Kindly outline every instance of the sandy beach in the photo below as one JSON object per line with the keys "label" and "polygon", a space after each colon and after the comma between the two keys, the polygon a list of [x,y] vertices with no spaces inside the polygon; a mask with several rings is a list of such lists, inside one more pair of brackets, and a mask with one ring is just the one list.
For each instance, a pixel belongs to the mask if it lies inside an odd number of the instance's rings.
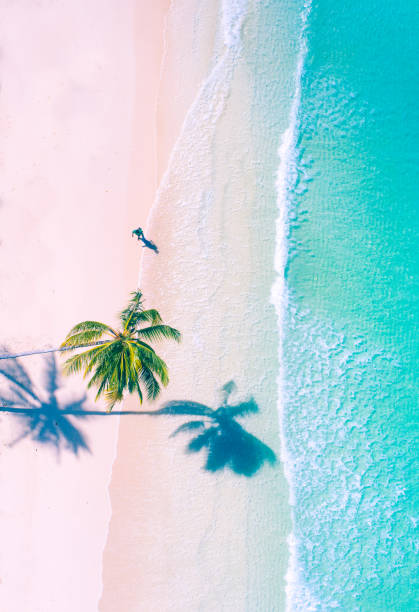
{"label": "sandy beach", "polygon": [[[150,306],[157,304],[164,320],[183,331],[182,346],[163,346],[161,350],[170,367],[171,383],[154,407],[159,408],[168,401],[183,400],[218,407],[221,386],[233,379],[238,388],[231,401],[240,403],[253,395],[262,413],[242,422],[280,456],[276,401],[276,346],[268,337],[276,325],[273,309],[269,307],[270,278],[265,263],[274,257],[263,243],[263,224],[269,232],[268,217],[252,228],[252,202],[257,200],[257,174],[249,144],[251,91],[236,32],[240,26],[239,4],[221,19],[221,4],[213,11],[204,10],[202,2],[175,2],[168,13],[158,109],[159,151],[159,186],[147,228],[160,247],[159,257],[147,253],[142,262],[140,281]],[[171,437],[175,428],[185,422],[185,417],[125,417],[121,426],[111,485],[112,516],[104,558],[104,590],[100,605],[100,612],[150,610],[280,610],[284,608],[284,579],[287,563],[286,537],[291,527],[287,507],[287,487],[279,465],[266,465],[250,479],[227,468],[214,472],[204,469],[204,451],[195,455],[184,453],[188,437]],[[246,357],[253,348],[262,359],[250,365]],[[173,79],[174,66],[181,67]],[[174,34],[182,30],[182,40]]]}
{"label": "sandy beach", "polygon": [[[271,197],[264,213],[258,211],[260,175],[252,123],[252,87],[240,37],[256,36],[245,18],[247,3],[205,3],[198,0],[109,2],[104,6],[95,0],[86,5],[78,2],[40,7],[34,2],[9,7],[3,46],[2,191],[0,213],[1,268],[0,335],[6,351],[17,352],[58,346],[71,326],[85,318],[112,323],[138,282],[145,295],[145,307],[157,307],[165,321],[183,332],[182,345],[158,347],[169,366],[171,382],[157,403],[140,406],[136,397],[125,400],[123,410],[159,409],[168,401],[200,402],[213,410],[220,406],[223,384],[235,381],[230,401],[238,405],[252,398],[260,413],[245,418],[239,426],[280,457],[277,405],[277,369],[276,317],[269,298],[273,277],[275,198],[275,173],[271,168],[268,179]],[[0,608],[12,612],[91,612],[281,610],[285,607],[286,538],[290,531],[287,487],[280,463],[240,471],[229,466],[205,470],[205,450],[194,454],[184,452],[188,437],[171,437],[186,417],[81,415],[80,411],[105,410],[104,402],[94,403],[82,380],[60,376],[61,357],[29,356],[16,362],[0,361],[1,509]],[[159,255],[141,248],[130,232],[141,225],[160,248]],[[6,410],[21,405],[24,384],[23,398],[42,412],[49,434],[25,412]],[[276,164],[277,132],[267,148]],[[58,411],[78,409],[79,413],[62,416]],[[248,360],[253,350],[261,358]],[[14,32],[19,27],[19,45]]]}
{"label": "sandy beach", "polygon": [[[71,326],[85,318],[112,322],[137,284],[140,248],[130,234],[133,228],[145,224],[157,181],[154,116],[162,48],[162,16],[168,2],[148,4],[135,2],[75,2],[46,6],[32,1],[7,5],[2,34],[2,114],[0,239],[1,259],[0,337],[6,351],[17,352],[58,346]],[[82,380],[62,378],[53,368],[63,360],[40,355],[0,363],[2,405],[23,405],[14,392],[24,380],[32,395],[22,394],[34,409],[42,405],[44,421],[36,423],[26,414],[0,412],[1,447],[0,608],[9,612],[33,611],[88,612],[96,611],[102,588],[102,558],[111,512],[108,489],[116,448],[119,417],[66,417],[54,427],[57,409],[105,410],[103,402],[94,403]],[[45,424],[53,429],[45,434]]]}

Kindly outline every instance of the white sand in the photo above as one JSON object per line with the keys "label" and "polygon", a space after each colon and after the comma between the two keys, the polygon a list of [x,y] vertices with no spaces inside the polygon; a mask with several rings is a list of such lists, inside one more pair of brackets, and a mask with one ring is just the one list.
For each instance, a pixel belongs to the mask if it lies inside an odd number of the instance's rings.
{"label": "white sand", "polygon": [[[251,145],[248,139],[250,94],[244,61],[236,71],[231,70],[231,54],[215,35],[215,20],[222,3],[212,3],[213,11],[203,9],[209,5],[197,0],[175,0],[169,13],[165,55],[159,101],[159,178],[168,167],[167,180],[162,182],[149,224],[150,234],[160,247],[159,257],[147,252],[143,262],[142,286],[148,299],[147,306],[158,308],[167,323],[177,326],[184,334],[181,346],[164,346],[159,350],[168,360],[171,381],[154,407],[173,399],[195,400],[214,407],[218,388],[232,378],[239,384],[238,401],[253,393],[261,403],[261,415],[246,419],[242,424],[279,452],[276,404],[276,348],[270,353],[276,326],[275,312],[269,305],[269,286],[265,296],[253,295],[253,274],[266,274],[266,258],[252,251],[252,219],[247,217],[255,194],[255,175]],[[269,610],[275,612],[284,609],[284,576],[287,563],[286,536],[290,528],[286,505],[287,489],[280,465],[265,467],[251,479],[227,469],[212,473],[203,469],[205,453],[185,454],[188,435],[169,438],[175,428],[189,418],[135,416],[125,418],[121,423],[117,457],[114,466],[110,490],[113,510],[104,558],[104,590],[100,605],[100,612],[151,610],[156,612]],[[205,78],[207,85],[204,92],[200,87]]]}
{"label": "white sand", "polygon": [[[44,3],[29,1],[7,3],[2,10],[1,89],[0,320],[0,341],[13,352],[59,345],[68,329],[79,320],[91,318],[111,322],[136,286],[140,247],[130,236],[131,228],[145,224],[157,177],[153,119],[161,52],[161,13],[167,2],[127,1]],[[58,455],[53,444],[34,439],[37,429],[10,448],[9,443],[27,431],[14,415],[0,412],[0,610],[7,612],[93,612],[102,591],[102,557],[111,512],[107,489],[115,453],[119,417],[69,418],[85,437],[90,453],[81,449],[77,455],[64,446]],[[48,397],[42,377],[46,360],[35,356],[19,360],[35,384],[35,391],[45,401]],[[85,387],[79,380],[59,380],[58,401],[61,405],[83,395]],[[5,397],[11,385],[0,375],[0,391]],[[105,408],[89,400],[84,408]],[[2,360],[0,368],[10,369],[14,364]]]}

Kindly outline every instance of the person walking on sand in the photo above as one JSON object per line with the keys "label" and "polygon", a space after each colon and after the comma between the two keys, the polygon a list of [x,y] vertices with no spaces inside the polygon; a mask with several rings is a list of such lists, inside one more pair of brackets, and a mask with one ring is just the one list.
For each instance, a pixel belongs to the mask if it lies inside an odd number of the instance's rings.
{"label": "person walking on sand", "polygon": [[132,231],[132,235],[138,236],[137,237],[137,239],[142,241],[143,243],[143,248],[144,246],[152,250],[158,254],[158,249],[156,245],[150,240],[146,239],[146,238],[143,231],[141,227],[138,227],[138,228]]}

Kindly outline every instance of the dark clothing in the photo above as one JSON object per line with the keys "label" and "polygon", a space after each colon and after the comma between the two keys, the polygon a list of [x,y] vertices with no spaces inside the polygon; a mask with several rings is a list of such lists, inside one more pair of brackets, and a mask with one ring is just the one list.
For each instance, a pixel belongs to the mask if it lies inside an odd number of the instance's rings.
{"label": "dark clothing", "polygon": [[143,230],[140,227],[132,231],[132,235],[138,236],[137,237],[137,239],[142,241],[144,246],[152,250],[157,253],[159,252],[157,247],[152,241],[145,238]]}
{"label": "dark clothing", "polygon": [[133,235],[137,236],[138,240],[142,238],[144,235],[143,231],[140,227],[132,231],[132,235]]}

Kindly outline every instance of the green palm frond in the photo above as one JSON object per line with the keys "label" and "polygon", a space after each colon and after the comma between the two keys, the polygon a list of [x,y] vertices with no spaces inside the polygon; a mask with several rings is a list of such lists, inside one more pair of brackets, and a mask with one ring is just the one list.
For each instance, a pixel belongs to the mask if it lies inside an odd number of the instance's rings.
{"label": "green palm frond", "polygon": [[109,326],[101,322],[92,320],[86,320],[77,324],[70,330],[70,334],[73,333],[77,333],[81,331],[87,330],[100,329],[105,331],[110,330],[115,331]]}
{"label": "green palm frond", "polygon": [[102,379],[106,379],[110,385],[112,378],[118,370],[121,352],[121,342],[111,342],[107,348],[107,350],[101,352],[89,367],[88,373],[94,369],[94,372],[88,384],[89,387],[99,384]]}
{"label": "green palm frond", "polygon": [[109,389],[105,392],[105,396],[107,407],[107,412],[111,412],[114,407],[118,402],[122,401],[123,397],[118,395],[118,393],[111,389]]}
{"label": "green palm frond", "polygon": [[[129,392],[138,391],[138,383],[139,371],[142,366],[141,362],[135,352],[135,350],[128,341],[117,340],[111,343],[107,350],[98,355],[98,359],[93,363],[90,369],[95,369],[94,373],[87,386],[98,386],[97,399],[104,393],[108,406],[110,410],[115,404],[123,399],[124,390],[127,389]],[[138,396],[142,397],[141,390]]]}
{"label": "green palm frond", "polygon": [[110,378],[107,372],[103,372],[102,375],[98,375],[94,382],[92,377],[88,384],[88,388],[94,385],[97,385],[96,401],[103,393],[108,391],[110,387]]}
{"label": "green palm frond", "polygon": [[85,377],[92,371],[94,367],[107,362],[110,354],[114,348],[117,343],[114,341],[108,341],[108,342],[98,347],[92,352],[92,356],[89,363],[85,368],[84,377]]}
{"label": "green palm frond", "polygon": [[131,361],[129,347],[124,346],[119,355],[115,357],[114,368],[109,377],[107,386],[104,390],[105,398],[108,406],[107,410],[111,411],[115,404],[123,400],[125,390],[131,392],[135,391],[139,392],[140,402],[142,401],[142,394],[138,382],[138,369],[136,363],[137,360]]}
{"label": "green palm frond", "polygon": [[138,394],[140,400],[140,404],[142,404],[143,400],[143,396],[142,391],[138,382],[137,380],[136,390]]}
{"label": "green palm frond", "polygon": [[87,366],[89,362],[89,359],[85,352],[81,354],[75,355],[67,359],[63,366],[63,370],[65,375],[75,374],[80,372],[82,368]]}
{"label": "green palm frond", "polygon": [[147,309],[149,310],[144,310],[139,313],[139,316],[138,321],[141,322],[148,322],[152,324],[153,325],[157,325],[162,323],[162,321],[161,317],[159,313],[156,309]]}
{"label": "green palm frond", "polygon": [[143,366],[140,373],[140,383],[143,383],[146,389],[148,399],[156,399],[159,394],[161,389],[159,383],[151,370],[147,367]]}
{"label": "green palm frond", "polygon": [[124,330],[128,330],[133,329],[133,324],[135,328],[136,315],[143,311],[142,302],[142,291],[131,292],[131,299],[127,307],[121,312],[119,316],[124,329]]}
{"label": "green palm frond", "polygon": [[129,317],[125,322],[124,326],[124,330],[128,331],[132,333],[140,328],[142,323],[146,322],[155,325],[162,323],[162,320],[157,310],[151,310],[147,311],[140,311],[132,312]]}
{"label": "green palm frond", "polygon": [[162,358],[160,358],[149,346],[149,350],[144,350],[144,343],[141,343],[137,342],[142,348],[141,357],[143,365],[148,368],[158,376],[163,386],[167,386],[169,382],[168,371],[167,365]]}
{"label": "green palm frond", "polygon": [[142,340],[158,341],[167,339],[171,339],[177,341],[175,342],[180,342],[181,338],[180,332],[174,328],[167,325],[156,324],[145,328],[143,328],[137,331],[137,337]]}
{"label": "green palm frond", "polygon": [[104,334],[103,332],[87,332],[80,332],[79,334],[75,334],[68,338],[61,344],[61,348],[71,347],[75,349],[100,341]]}
{"label": "green palm frond", "polygon": [[106,348],[106,344],[98,346],[73,356],[66,360],[63,366],[64,372],[66,374],[71,374],[80,372],[82,368],[86,368],[85,376],[87,373],[87,368],[89,368],[90,364],[95,358],[97,353]]}
{"label": "green palm frond", "polygon": [[[110,411],[117,402],[122,400],[125,392],[138,393],[141,403],[144,390],[148,399],[155,399],[160,392],[161,385],[166,386],[169,381],[167,365],[148,343],[166,339],[180,341],[180,333],[175,329],[163,323],[158,311],[154,309],[144,310],[142,303],[142,293],[137,291],[131,294],[131,299],[126,309],[119,314],[123,330],[117,331],[108,325],[95,321],[84,321],[73,327],[62,344],[62,348],[73,350],[89,344],[94,347],[73,356],[64,363],[64,373],[69,374],[83,371],[85,377],[90,376],[87,388],[97,387],[96,399],[104,396]],[[147,327],[141,328],[145,323]],[[105,336],[105,340],[99,340]]]}
{"label": "green palm frond", "polygon": [[133,375],[138,372],[141,367],[142,367],[141,356],[135,344],[130,340],[126,344],[126,350],[128,355],[129,355],[131,371]]}
{"label": "green palm frond", "polygon": [[95,321],[84,321],[74,326],[67,335],[65,340],[61,345],[62,348],[67,347],[77,347],[77,346],[98,340],[106,333],[116,337],[116,332],[108,325]]}

